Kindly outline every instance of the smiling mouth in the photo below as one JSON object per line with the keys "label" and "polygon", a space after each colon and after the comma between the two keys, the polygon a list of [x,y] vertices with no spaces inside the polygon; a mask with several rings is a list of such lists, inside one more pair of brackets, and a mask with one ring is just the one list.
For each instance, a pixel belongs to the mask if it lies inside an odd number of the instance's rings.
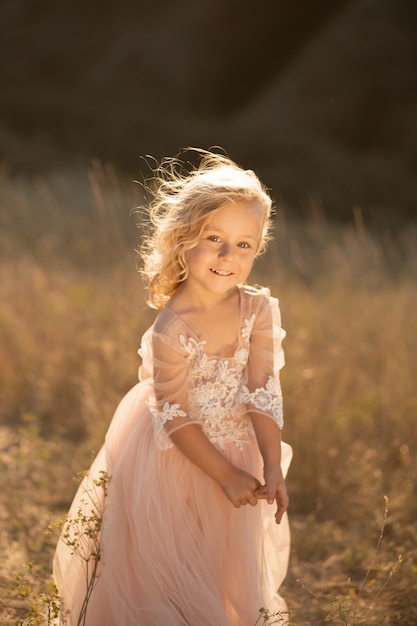
{"label": "smiling mouth", "polygon": [[221,276],[225,276],[225,277],[233,275],[233,273],[228,271],[220,270],[218,270],[214,268],[210,268],[210,271],[215,274]]}

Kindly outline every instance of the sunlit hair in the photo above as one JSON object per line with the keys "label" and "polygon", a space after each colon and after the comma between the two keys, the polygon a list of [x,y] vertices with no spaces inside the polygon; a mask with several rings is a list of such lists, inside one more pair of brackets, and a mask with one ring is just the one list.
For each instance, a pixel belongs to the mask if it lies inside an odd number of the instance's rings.
{"label": "sunlit hair", "polygon": [[242,169],[226,156],[213,152],[196,149],[188,149],[199,156],[199,165],[184,173],[185,164],[177,158],[173,159],[165,158],[154,171],[154,177],[145,185],[150,197],[149,210],[150,230],[141,247],[142,273],[148,289],[148,304],[155,309],[163,307],[180,284],[187,278],[188,272],[185,253],[197,245],[203,230],[221,208],[230,203],[249,201],[254,210],[258,211],[262,226],[262,234],[256,254],[257,257],[263,252],[269,239],[272,200],[253,171]]}

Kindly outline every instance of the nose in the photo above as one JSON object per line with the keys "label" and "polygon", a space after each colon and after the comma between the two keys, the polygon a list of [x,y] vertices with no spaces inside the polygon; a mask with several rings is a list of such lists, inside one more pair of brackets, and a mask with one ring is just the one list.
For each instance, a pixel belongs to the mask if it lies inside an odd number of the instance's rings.
{"label": "nose", "polygon": [[219,253],[218,253],[220,258],[223,259],[228,259],[233,257],[233,247],[229,244],[225,242],[220,246]]}

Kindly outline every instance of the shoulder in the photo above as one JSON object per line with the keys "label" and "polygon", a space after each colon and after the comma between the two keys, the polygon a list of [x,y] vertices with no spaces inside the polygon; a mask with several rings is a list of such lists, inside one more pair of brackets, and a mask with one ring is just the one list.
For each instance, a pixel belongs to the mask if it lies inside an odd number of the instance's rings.
{"label": "shoulder", "polygon": [[255,286],[244,284],[241,285],[239,285],[239,290],[242,296],[259,298],[260,297],[270,297],[270,288],[257,285]]}
{"label": "shoulder", "polygon": [[243,319],[254,320],[253,333],[269,333],[269,329],[276,327],[281,327],[281,316],[278,298],[271,296],[269,288],[263,287],[245,285],[240,287],[241,293],[241,299],[242,315]]}
{"label": "shoulder", "polygon": [[244,308],[248,308],[255,313],[264,309],[269,309],[278,305],[278,299],[272,296],[269,288],[267,287],[246,285],[241,285],[239,288],[242,306]]}
{"label": "shoulder", "polygon": [[184,333],[184,326],[181,320],[171,309],[166,307],[159,312],[155,321],[150,330],[150,340],[153,346],[154,351],[167,348],[173,353],[184,353],[184,348],[181,341],[181,338]]}
{"label": "shoulder", "polygon": [[157,334],[168,334],[176,320],[176,317],[173,313],[169,308],[165,307],[166,308],[161,309],[158,314],[153,325],[153,332]]}

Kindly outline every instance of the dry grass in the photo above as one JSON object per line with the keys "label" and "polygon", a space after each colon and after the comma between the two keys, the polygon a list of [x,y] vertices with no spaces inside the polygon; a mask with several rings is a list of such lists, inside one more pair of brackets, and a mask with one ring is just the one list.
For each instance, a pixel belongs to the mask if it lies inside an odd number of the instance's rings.
{"label": "dry grass", "polygon": [[[295,456],[289,479],[293,548],[290,570],[284,589],[295,625],[324,624],[327,617],[337,624],[411,625],[417,623],[417,493],[415,414],[417,410],[416,374],[417,370],[417,233],[411,226],[394,234],[367,234],[358,210],[352,226],[336,227],[323,222],[318,214],[305,224],[286,223],[282,216],[276,243],[254,273],[254,282],[268,284],[281,299],[287,363],[282,376],[286,410],[285,438],[294,446]],[[34,561],[33,585],[40,589],[48,577],[55,539],[43,533],[50,519],[62,517],[75,489],[71,477],[89,464],[91,450],[97,450],[118,400],[135,381],[139,362],[135,352],[141,335],[154,316],[146,310],[132,250],[136,233],[127,213],[140,200],[129,184],[123,192],[111,168],[104,170],[97,163],[84,183],[81,175],[25,184],[4,177],[0,184],[1,233],[0,250],[0,393],[2,398],[0,420],[0,539],[0,622],[5,626],[16,625],[25,614],[25,600],[18,597],[13,580],[25,561]],[[375,549],[384,519],[384,494],[391,502],[381,545],[375,556]],[[382,592],[373,602],[401,553],[404,560]]]}

